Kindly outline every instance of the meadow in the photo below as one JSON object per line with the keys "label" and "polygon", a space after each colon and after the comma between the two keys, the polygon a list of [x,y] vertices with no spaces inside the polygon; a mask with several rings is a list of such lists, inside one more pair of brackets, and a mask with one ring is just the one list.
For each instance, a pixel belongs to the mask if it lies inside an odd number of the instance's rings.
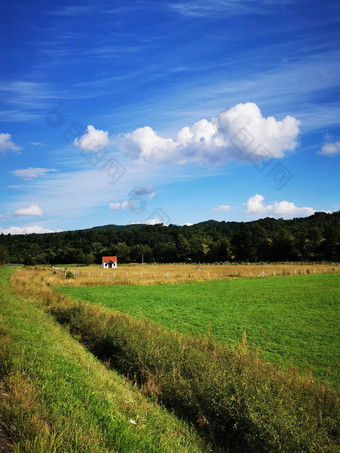
{"label": "meadow", "polygon": [[311,371],[316,378],[332,383],[335,387],[339,386],[340,366],[340,313],[339,309],[340,293],[340,274],[335,274],[284,276],[286,277],[226,280],[222,281],[145,286],[130,285],[126,286],[69,286],[58,288],[74,298],[122,311],[140,319],[147,318],[166,327],[184,333],[204,335],[209,334],[231,346],[240,342],[245,330],[248,344],[263,351],[266,360],[299,367],[300,371],[309,373]]}
{"label": "meadow", "polygon": [[[165,327],[159,322],[151,322],[144,315],[141,319],[111,308],[74,299],[62,292],[53,290],[51,282],[58,279],[51,269],[28,268],[15,270],[10,279],[12,288],[25,300],[29,299],[31,309],[37,310],[51,321],[52,317],[76,340],[92,353],[115,373],[118,372],[136,385],[142,395],[148,395],[152,400],[174,412],[181,419],[185,419],[195,427],[197,433],[209,442],[213,451],[231,452],[333,452],[339,450],[340,402],[338,391],[311,375],[301,375],[296,367],[280,368],[264,359],[261,352],[249,346],[244,335],[240,344],[231,346],[211,335],[194,335]],[[249,280],[238,279],[225,282],[193,283],[186,285],[164,285],[170,292],[181,286],[223,284],[231,284]],[[145,443],[149,446],[159,442],[145,431],[140,429],[137,447]],[[201,448],[193,431],[193,443],[185,436],[180,439],[189,451]],[[279,277],[265,279],[254,279],[250,282],[278,282]],[[76,379],[71,382],[66,393],[76,391],[78,384]],[[333,277],[335,275],[304,275],[300,278]],[[165,436],[164,451],[177,451],[176,447],[165,446],[167,441]],[[35,369],[33,356],[26,369]],[[108,407],[102,406],[98,414],[106,414]],[[32,310],[32,318],[40,322],[40,318]],[[298,277],[286,276],[280,279],[288,281]],[[135,290],[152,289],[139,285]],[[114,425],[111,432],[113,437],[117,429]],[[66,378],[55,370],[59,379]],[[117,289],[133,289],[132,285]],[[167,421],[161,420],[159,428]],[[187,451],[181,446],[178,451]],[[134,416],[139,420],[137,411]]]}

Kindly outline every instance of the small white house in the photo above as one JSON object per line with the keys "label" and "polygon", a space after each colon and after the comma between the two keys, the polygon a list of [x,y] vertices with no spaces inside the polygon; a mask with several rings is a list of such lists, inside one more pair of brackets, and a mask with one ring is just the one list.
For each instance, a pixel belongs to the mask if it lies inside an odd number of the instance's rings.
{"label": "small white house", "polygon": [[117,268],[117,257],[115,256],[109,256],[107,257],[102,257],[102,267],[105,268]]}

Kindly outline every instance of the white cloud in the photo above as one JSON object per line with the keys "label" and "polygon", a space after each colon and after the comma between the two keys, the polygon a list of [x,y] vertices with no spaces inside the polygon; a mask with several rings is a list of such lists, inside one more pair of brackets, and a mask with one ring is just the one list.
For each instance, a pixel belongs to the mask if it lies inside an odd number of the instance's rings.
{"label": "white cloud", "polygon": [[178,133],[176,139],[160,137],[151,127],[143,127],[123,136],[117,145],[126,153],[141,164],[165,163],[184,164],[189,162],[222,165],[231,161],[247,161],[250,155],[260,159],[284,157],[286,151],[293,151],[297,144],[297,138],[299,131],[299,122],[295,117],[287,116],[279,122],[273,117],[264,118],[258,106],[254,103],[239,104],[228,110],[221,112],[217,117],[213,117],[210,121],[203,119],[197,122],[191,127],[184,127]]}
{"label": "white cloud", "polygon": [[54,169],[38,168],[30,167],[26,169],[17,170],[13,170],[11,173],[15,176],[24,179],[30,179],[35,178],[39,176],[42,176],[49,172],[56,172],[56,170]]}
{"label": "white cloud", "polygon": [[112,210],[126,210],[134,204],[135,200],[128,200],[130,201],[125,201],[121,203],[120,202],[112,203],[109,204],[109,209]]}
{"label": "white cloud", "polygon": [[246,212],[250,214],[271,216],[275,216],[279,217],[288,218],[296,216],[308,216],[312,215],[316,212],[313,208],[309,207],[297,207],[293,202],[285,201],[285,200],[271,204],[265,205],[264,202],[264,198],[261,194],[257,194],[249,198],[246,204]]}
{"label": "white cloud", "polygon": [[319,150],[318,154],[324,156],[328,156],[332,157],[337,155],[340,154],[340,141],[333,143],[328,143],[324,144],[320,152]]}
{"label": "white cloud", "polygon": [[257,194],[252,197],[249,198],[246,204],[247,210],[246,208],[246,212],[251,213],[264,213],[268,211],[268,207],[264,206],[263,202],[264,198],[261,194]]}
{"label": "white cloud", "polygon": [[121,209],[121,203],[117,202],[118,203],[110,203],[109,205],[109,209],[112,210],[117,210]]}
{"label": "white cloud", "polygon": [[32,142],[30,143],[34,146],[45,146],[44,143],[40,142]]}
{"label": "white cloud", "polygon": [[146,226],[147,225],[151,225],[162,224],[162,222],[157,218],[151,218],[153,219],[149,219],[145,221]]}
{"label": "white cloud", "polygon": [[31,226],[23,227],[13,226],[6,228],[1,228],[0,226],[0,234],[9,234],[14,235],[23,234],[27,234],[38,233],[36,234],[47,233],[59,232],[63,231],[59,229],[54,231],[50,229],[44,228],[40,226],[34,225],[36,226]]}
{"label": "white cloud", "polygon": [[190,223],[186,223],[182,226],[191,226],[194,224]]}
{"label": "white cloud", "polygon": [[229,205],[221,205],[216,208],[214,208],[214,210],[219,211],[229,211],[233,208]]}
{"label": "white cloud", "polygon": [[7,151],[15,151],[13,152],[19,151],[22,149],[11,141],[11,134],[5,133],[1,133],[0,136],[0,154],[3,153],[3,154]]}
{"label": "white cloud", "polygon": [[20,216],[42,216],[43,214],[43,213],[40,207],[37,205],[32,204],[32,205],[26,208],[24,208],[16,210],[14,214]]}
{"label": "white cloud", "polygon": [[74,140],[74,146],[78,146],[84,150],[92,151],[97,152],[101,149],[109,144],[108,133],[107,131],[96,129],[91,125],[87,125],[87,132],[80,138]]}

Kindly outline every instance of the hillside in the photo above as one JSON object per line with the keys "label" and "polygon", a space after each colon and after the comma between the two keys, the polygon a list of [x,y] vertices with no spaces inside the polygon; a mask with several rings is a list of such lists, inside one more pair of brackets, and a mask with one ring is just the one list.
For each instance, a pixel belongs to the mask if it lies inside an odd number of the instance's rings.
{"label": "hillside", "polygon": [[322,260],[340,261],[340,212],[329,214],[320,212],[306,218],[296,218],[289,220],[266,218],[250,222],[221,222],[210,220],[190,226],[165,225],[112,225],[98,226],[89,229],[43,234],[15,235],[0,235],[0,263],[8,262],[30,264],[76,263],[83,264],[100,263],[102,255],[118,255],[120,263],[140,262],[143,254],[144,262],[183,262],[187,261],[200,262],[241,261],[318,261]]}

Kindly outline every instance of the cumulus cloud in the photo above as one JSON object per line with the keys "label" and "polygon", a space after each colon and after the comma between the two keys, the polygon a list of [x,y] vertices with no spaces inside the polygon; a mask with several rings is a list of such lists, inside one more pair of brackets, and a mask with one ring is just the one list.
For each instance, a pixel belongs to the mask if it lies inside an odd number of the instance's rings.
{"label": "cumulus cloud", "polygon": [[109,144],[108,133],[107,131],[100,130],[91,125],[87,125],[87,132],[80,138],[74,140],[74,145],[80,147],[81,149],[90,151],[97,152]]}
{"label": "cumulus cloud", "polygon": [[121,203],[117,202],[118,203],[110,203],[109,205],[109,209],[112,210],[119,210],[121,207]]}
{"label": "cumulus cloud", "polygon": [[339,154],[340,154],[340,141],[333,143],[328,143],[324,144],[320,151],[318,153],[319,155],[333,157]]}
{"label": "cumulus cloud", "polygon": [[14,144],[11,140],[11,134],[5,133],[0,133],[0,154],[3,154],[7,152],[8,151],[14,151],[14,152],[22,150],[20,149],[22,148]]}
{"label": "cumulus cloud", "polygon": [[134,202],[134,200],[129,200],[131,201],[125,201],[121,203],[120,202],[112,203],[109,204],[109,209],[112,210],[127,210],[130,206],[130,202]]}
{"label": "cumulus cloud", "polygon": [[296,206],[293,202],[285,201],[285,200],[271,204],[265,205],[264,202],[264,198],[261,194],[257,194],[249,198],[246,204],[246,212],[250,214],[262,215],[279,217],[288,218],[296,216],[308,216],[312,215],[316,212],[313,208],[309,207],[300,207]]}
{"label": "cumulus cloud", "polygon": [[151,218],[153,219],[149,219],[145,221],[146,226],[147,225],[151,225],[162,224],[162,222],[157,218]]}
{"label": "cumulus cloud", "polygon": [[13,226],[6,228],[1,228],[0,226],[0,234],[9,234],[13,235],[26,234],[30,234],[35,233],[39,234],[44,233],[50,233],[59,232],[63,231],[59,229],[57,230],[53,230],[39,226],[35,225],[36,226],[29,226],[23,227]]}
{"label": "cumulus cloud", "polygon": [[24,208],[16,210],[14,214],[20,216],[42,216],[43,214],[42,210],[41,209],[38,205],[32,204],[32,205],[26,208]]}
{"label": "cumulus cloud", "polygon": [[297,144],[297,137],[299,133],[299,121],[293,117],[287,115],[281,122],[271,116],[267,118],[263,117],[259,107],[254,103],[246,103],[237,105],[221,113],[210,121],[203,119],[197,122],[193,126],[182,128],[178,133],[176,139],[162,137],[149,126],[137,129],[131,133],[125,134],[118,143],[119,148],[141,164],[166,163],[185,164],[189,162],[200,164],[208,164],[221,165],[233,160],[240,161],[246,161],[252,158],[262,159],[283,157],[287,151],[293,151]]}
{"label": "cumulus cloud", "polygon": [[26,168],[28,169],[13,170],[11,173],[15,176],[26,180],[29,179],[37,178],[38,176],[42,176],[49,172],[56,172],[56,170],[54,169],[38,168],[32,167]]}
{"label": "cumulus cloud", "polygon": [[229,205],[221,205],[216,208],[214,208],[214,210],[219,211],[229,211],[233,208]]}

